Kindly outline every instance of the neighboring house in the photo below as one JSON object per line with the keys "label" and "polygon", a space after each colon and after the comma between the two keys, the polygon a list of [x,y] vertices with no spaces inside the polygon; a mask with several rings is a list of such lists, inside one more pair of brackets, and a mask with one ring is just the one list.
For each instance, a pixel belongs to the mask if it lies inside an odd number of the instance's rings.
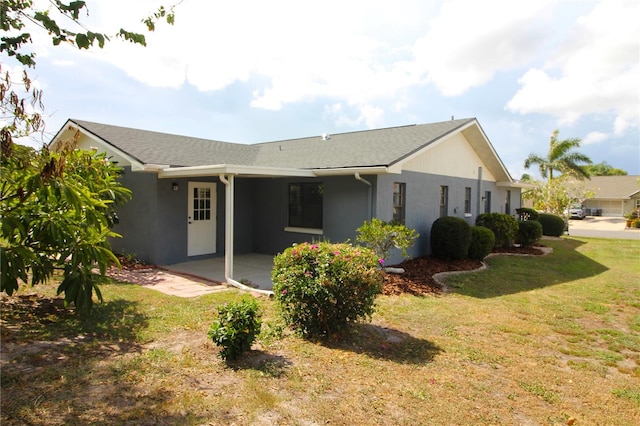
{"label": "neighboring house", "polygon": [[597,195],[584,201],[583,205],[586,210],[588,215],[595,215],[621,217],[626,214],[640,207],[640,176],[636,175],[629,175],[625,176],[593,176],[587,183],[587,187],[594,190]]}
{"label": "neighboring house", "polygon": [[311,137],[249,145],[221,142],[69,119],[52,141],[53,145],[78,135],[79,148],[103,150],[125,170],[121,183],[133,191],[133,199],[119,209],[120,224],[114,229],[124,237],[113,241],[113,250],[123,250],[153,264],[164,265],[205,257],[225,256],[225,277],[233,284],[233,253],[276,254],[294,243],[323,239],[338,242],[355,239],[357,228],[372,217],[400,221],[421,234],[410,252],[411,257],[428,254],[430,227],[438,217],[450,215],[464,218],[472,225],[480,212],[499,212],[513,214],[521,204],[521,184],[513,180],[475,118],[434,123]]}

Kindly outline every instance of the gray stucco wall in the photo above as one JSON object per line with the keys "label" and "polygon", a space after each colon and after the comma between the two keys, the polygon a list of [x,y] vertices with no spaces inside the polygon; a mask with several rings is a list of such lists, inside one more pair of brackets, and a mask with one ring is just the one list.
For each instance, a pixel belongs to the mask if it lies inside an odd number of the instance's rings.
{"label": "gray stucco wall", "polygon": [[[353,241],[355,237],[355,229],[362,225],[367,216],[368,209],[368,186],[352,177],[339,176],[339,177],[268,179],[255,179],[253,191],[254,208],[253,213],[253,250],[260,253],[275,254],[296,243],[308,241],[328,240],[334,242],[342,242],[348,239]],[[299,183],[301,182],[322,182],[324,186],[323,203],[323,235],[319,235],[291,232],[284,230],[288,225],[288,188],[290,183]]]}
{"label": "gray stucco wall", "polygon": [[157,222],[155,213],[158,209],[158,204],[156,187],[157,181],[155,174],[144,174],[133,172],[126,167],[120,181],[124,186],[132,191],[132,199],[124,205],[116,207],[120,223],[112,229],[117,233],[121,234],[123,238],[115,238],[110,240],[114,252],[123,252],[134,256],[146,262],[155,263],[157,256],[156,252]]}
{"label": "gray stucco wall", "polygon": [[[406,184],[405,225],[420,233],[420,237],[409,251],[410,256],[415,257],[430,254],[430,228],[434,221],[440,217],[440,186],[448,186],[448,210],[447,215],[463,218],[471,225],[475,225],[475,220],[479,213],[483,213],[483,203],[479,203],[481,211],[478,211],[478,201],[485,191],[491,191],[491,212],[504,212],[506,189],[498,188],[495,182],[483,181],[480,195],[478,191],[478,181],[473,179],[467,179],[405,171],[399,175],[380,175],[376,191],[376,216],[383,220],[391,220],[393,213],[393,182],[401,182]],[[464,212],[465,192],[465,187],[471,187],[471,216],[466,218]],[[513,215],[516,208],[520,207],[520,190],[511,188],[511,210]],[[387,263],[397,263],[402,260],[397,251]]]}
{"label": "gray stucco wall", "polygon": [[[328,240],[334,242],[355,241],[357,228],[369,219],[369,199],[373,204],[373,215],[383,220],[391,220],[393,205],[393,182],[402,182],[406,184],[405,224],[420,233],[420,237],[409,252],[412,258],[430,253],[429,238],[431,225],[440,215],[439,197],[441,184],[449,187],[448,215],[462,217],[472,226],[478,214],[478,198],[486,191],[491,191],[491,211],[504,212],[506,189],[498,188],[494,182],[483,181],[480,195],[477,180],[404,171],[401,175],[362,176],[372,184],[370,195],[368,186],[353,176],[336,176],[313,178],[235,178],[234,252],[275,254],[294,244],[309,241]],[[133,191],[133,200],[118,209],[121,221],[114,229],[125,238],[112,240],[113,250],[130,253],[145,261],[157,264],[168,264],[207,257],[224,256],[225,208],[225,185],[216,177],[191,179],[200,182],[217,182],[217,238],[215,254],[195,257],[187,257],[187,227],[188,179],[158,179],[155,174],[126,171],[121,183]],[[324,183],[323,212],[323,235],[318,235],[285,231],[288,224],[288,184],[312,181]],[[464,217],[464,187],[472,187],[471,217]],[[520,206],[520,190],[511,188],[511,214]],[[386,263],[399,263],[402,259],[397,252]],[[179,191],[172,191],[173,181],[179,185]]]}
{"label": "gray stucco wall", "polygon": [[[199,258],[187,256],[188,196],[188,179],[158,179],[155,173],[132,172],[128,169],[120,182],[132,191],[132,200],[117,209],[121,222],[113,229],[124,237],[111,240],[114,251],[123,251],[152,264],[164,265]],[[217,227],[216,256],[224,255],[224,186],[215,178],[197,178],[199,182],[217,182]],[[172,185],[175,181],[180,189],[173,192]],[[211,257],[211,255],[200,257]]]}
{"label": "gray stucco wall", "polygon": [[[254,252],[253,244],[254,236],[254,217],[261,209],[255,202],[254,198],[256,193],[255,188],[255,183],[256,179],[248,178],[235,178],[235,192],[234,239],[234,253],[241,254]],[[223,227],[218,234],[220,236],[219,241],[223,244],[218,253],[224,254],[224,218],[225,186],[221,185],[222,192],[219,196],[219,206],[223,206],[223,210],[219,217],[219,221]]]}

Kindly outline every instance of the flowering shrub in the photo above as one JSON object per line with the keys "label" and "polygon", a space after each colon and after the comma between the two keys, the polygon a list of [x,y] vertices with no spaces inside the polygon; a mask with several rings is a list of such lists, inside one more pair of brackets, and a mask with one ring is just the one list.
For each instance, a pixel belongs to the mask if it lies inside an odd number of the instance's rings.
{"label": "flowering shrub", "polygon": [[274,297],[285,322],[306,337],[325,337],[344,332],[353,323],[362,319],[370,319],[374,309],[375,298],[382,290],[382,274],[379,267],[382,261],[372,250],[364,247],[355,247],[350,244],[333,244],[326,242],[318,243],[303,243],[289,248],[275,257],[272,275]]}

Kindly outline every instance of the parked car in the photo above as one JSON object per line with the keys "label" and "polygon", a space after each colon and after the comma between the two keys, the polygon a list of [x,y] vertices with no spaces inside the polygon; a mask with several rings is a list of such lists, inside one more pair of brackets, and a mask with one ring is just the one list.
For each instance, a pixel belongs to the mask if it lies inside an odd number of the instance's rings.
{"label": "parked car", "polygon": [[577,219],[581,220],[585,218],[586,216],[586,212],[583,206],[581,205],[572,205],[568,210],[568,215],[570,219]]}

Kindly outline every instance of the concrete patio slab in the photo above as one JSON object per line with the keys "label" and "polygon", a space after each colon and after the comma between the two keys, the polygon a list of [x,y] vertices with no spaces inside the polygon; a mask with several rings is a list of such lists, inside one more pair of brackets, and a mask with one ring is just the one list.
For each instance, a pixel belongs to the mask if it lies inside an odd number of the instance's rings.
{"label": "concrete patio slab", "polygon": [[[242,283],[248,286],[262,290],[272,290],[271,271],[273,267],[273,255],[251,253],[250,254],[234,255],[233,278],[237,281]],[[168,271],[180,273],[195,277],[199,277],[216,282],[221,283],[226,282],[223,257],[212,258],[197,260],[162,266]]]}
{"label": "concrete patio slab", "polygon": [[175,296],[188,298],[195,297],[227,290],[229,287],[218,283],[214,283],[207,280],[182,276],[158,269],[154,268],[127,270],[126,269],[120,270],[114,268],[108,271],[107,275],[116,280],[136,284],[167,294]]}

